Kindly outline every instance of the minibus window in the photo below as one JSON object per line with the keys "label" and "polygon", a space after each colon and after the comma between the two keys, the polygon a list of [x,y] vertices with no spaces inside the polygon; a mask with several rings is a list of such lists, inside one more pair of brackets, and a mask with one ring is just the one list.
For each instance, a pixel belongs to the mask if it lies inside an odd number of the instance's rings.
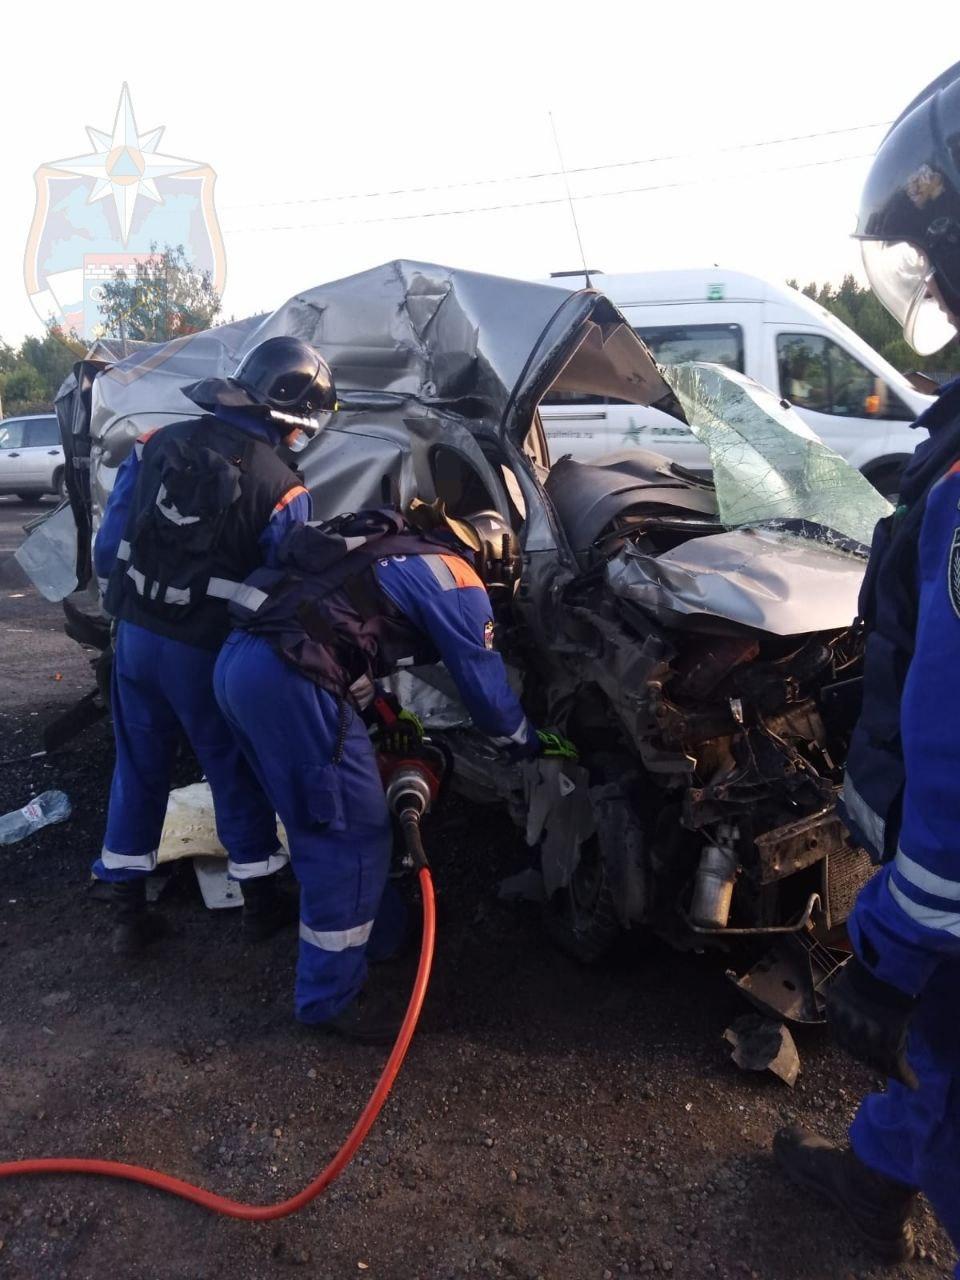
{"label": "minibus window", "polygon": [[780,393],[796,407],[844,417],[910,421],[915,416],[885,381],[834,341],[821,335],[801,333],[781,333],[776,336]]}
{"label": "minibus window", "polygon": [[741,326],[736,324],[709,324],[707,325],[659,326],[638,327],[634,330],[650,349],[657,363],[671,365],[688,362],[702,362],[717,363],[744,373],[743,335]]}

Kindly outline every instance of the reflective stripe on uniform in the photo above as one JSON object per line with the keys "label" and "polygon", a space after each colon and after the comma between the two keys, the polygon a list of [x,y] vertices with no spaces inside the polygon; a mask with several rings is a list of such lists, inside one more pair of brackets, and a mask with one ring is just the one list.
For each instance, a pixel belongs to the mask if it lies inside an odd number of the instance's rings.
{"label": "reflective stripe on uniform", "polygon": [[173,503],[169,506],[163,505],[168,496],[165,486],[161,484],[156,497],[156,505],[165,518],[179,526],[191,525],[199,522],[202,517],[194,515],[182,515]]}
{"label": "reflective stripe on uniform", "polygon": [[[164,603],[184,605],[191,602],[191,593],[188,588],[166,587],[164,593]],[[131,565],[127,569],[127,575],[132,580],[139,595],[146,597],[146,576]],[[153,582],[148,598],[154,600],[159,597],[159,583]]]}
{"label": "reflective stripe on uniform", "polygon": [[254,862],[239,862],[229,859],[227,866],[229,876],[236,880],[243,880],[256,878],[272,874],[286,866],[289,861],[289,853],[279,845],[276,850],[265,859]]}
{"label": "reflective stripe on uniform", "polygon": [[429,554],[421,557],[436,579],[443,591],[467,587],[478,587],[483,589],[483,583],[472,567],[461,556],[441,554]]}
{"label": "reflective stripe on uniform", "polygon": [[876,852],[882,855],[884,851],[886,825],[884,820],[868,805],[852,782],[849,773],[845,773],[841,796],[844,805],[850,817],[861,829]]}
{"label": "reflective stripe on uniform", "polygon": [[285,493],[276,504],[271,514],[271,517],[277,514],[285,508],[298,497],[310,493],[303,485],[296,485]]}
{"label": "reflective stripe on uniform", "polygon": [[113,852],[104,847],[101,852],[101,860],[105,868],[112,870],[134,870],[153,871],[157,864],[157,850],[144,854],[125,855]]}
{"label": "reflective stripe on uniform", "polygon": [[896,870],[902,878],[925,893],[950,901],[960,902],[960,882],[942,877],[928,870],[905,854],[901,847],[897,852],[894,864]]}
{"label": "reflective stripe on uniform", "polygon": [[496,745],[504,747],[510,745],[525,745],[529,739],[533,732],[532,727],[528,719],[524,717],[515,731],[508,736],[498,736],[491,739]]}
{"label": "reflective stripe on uniform", "polygon": [[334,931],[321,931],[313,930],[302,921],[300,922],[299,935],[300,939],[322,950],[330,952],[340,952],[349,948],[362,946],[366,944],[371,934],[374,922],[372,920],[364,924],[346,930]]}
{"label": "reflective stripe on uniform", "polygon": [[254,612],[268,599],[267,593],[257,588],[241,583],[212,576],[207,587],[207,595],[215,598],[233,601]]}
{"label": "reflective stripe on uniform", "polygon": [[123,539],[118,543],[116,554],[116,560],[127,561],[130,559],[131,551],[131,546],[129,540]]}
{"label": "reflective stripe on uniform", "polygon": [[445,563],[445,558],[439,555],[430,554],[422,557],[423,563],[429,568],[442,590],[446,591],[456,587],[456,579],[449,566]]}
{"label": "reflective stripe on uniform", "polygon": [[929,929],[944,931],[960,938],[960,913],[942,910],[918,903],[909,897],[890,879],[887,884],[891,895],[906,915],[918,924]]}

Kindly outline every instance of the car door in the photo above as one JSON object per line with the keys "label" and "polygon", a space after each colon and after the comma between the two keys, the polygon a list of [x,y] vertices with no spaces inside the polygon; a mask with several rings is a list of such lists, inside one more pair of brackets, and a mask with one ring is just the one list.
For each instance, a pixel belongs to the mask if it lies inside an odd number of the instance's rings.
{"label": "car door", "polygon": [[24,445],[25,421],[21,419],[10,419],[0,423],[0,490],[9,493],[18,491],[18,487],[30,488],[26,478],[28,465]]}
{"label": "car door", "polygon": [[50,490],[54,489],[53,478],[55,472],[63,466],[63,453],[57,420],[55,416],[43,416],[25,420],[24,456],[27,460],[26,472],[32,485]]}

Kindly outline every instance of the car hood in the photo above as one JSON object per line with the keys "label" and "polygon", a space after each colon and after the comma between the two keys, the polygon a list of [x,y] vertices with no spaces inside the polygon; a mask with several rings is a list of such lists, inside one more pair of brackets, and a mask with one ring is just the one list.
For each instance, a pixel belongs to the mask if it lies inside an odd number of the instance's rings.
{"label": "car hood", "polygon": [[663,625],[674,626],[709,625],[712,618],[784,636],[850,627],[856,615],[858,595],[866,564],[863,559],[809,539],[778,531],[750,528],[696,538],[660,555],[643,554],[629,543],[605,566],[606,582],[615,595],[640,607]]}

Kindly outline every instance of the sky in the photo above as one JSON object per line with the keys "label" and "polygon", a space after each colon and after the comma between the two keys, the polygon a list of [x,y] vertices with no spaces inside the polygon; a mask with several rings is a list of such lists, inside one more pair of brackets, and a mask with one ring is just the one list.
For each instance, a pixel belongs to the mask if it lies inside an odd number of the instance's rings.
{"label": "sky", "polygon": [[73,4],[7,6],[0,102],[3,198],[0,202],[0,337],[13,344],[43,328],[24,287],[24,252],[36,202],[34,171],[45,163],[91,151],[86,126],[110,134],[123,82],[127,82],[139,133],[164,126],[159,152],[204,162],[216,172],[215,201],[226,253],[225,317],[271,310],[295,292],[400,256],[533,279],[582,264],[566,186],[568,182],[587,266],[609,273],[718,264],[778,280],[836,280],[858,268],[859,254],[850,236],[869,159],[890,120],[953,56],[942,0],[913,0],[908,26],[901,7],[806,0],[803,6],[765,3],[592,3],[381,3],[214,6],[168,0],[161,6],[107,7],[99,18]]}

